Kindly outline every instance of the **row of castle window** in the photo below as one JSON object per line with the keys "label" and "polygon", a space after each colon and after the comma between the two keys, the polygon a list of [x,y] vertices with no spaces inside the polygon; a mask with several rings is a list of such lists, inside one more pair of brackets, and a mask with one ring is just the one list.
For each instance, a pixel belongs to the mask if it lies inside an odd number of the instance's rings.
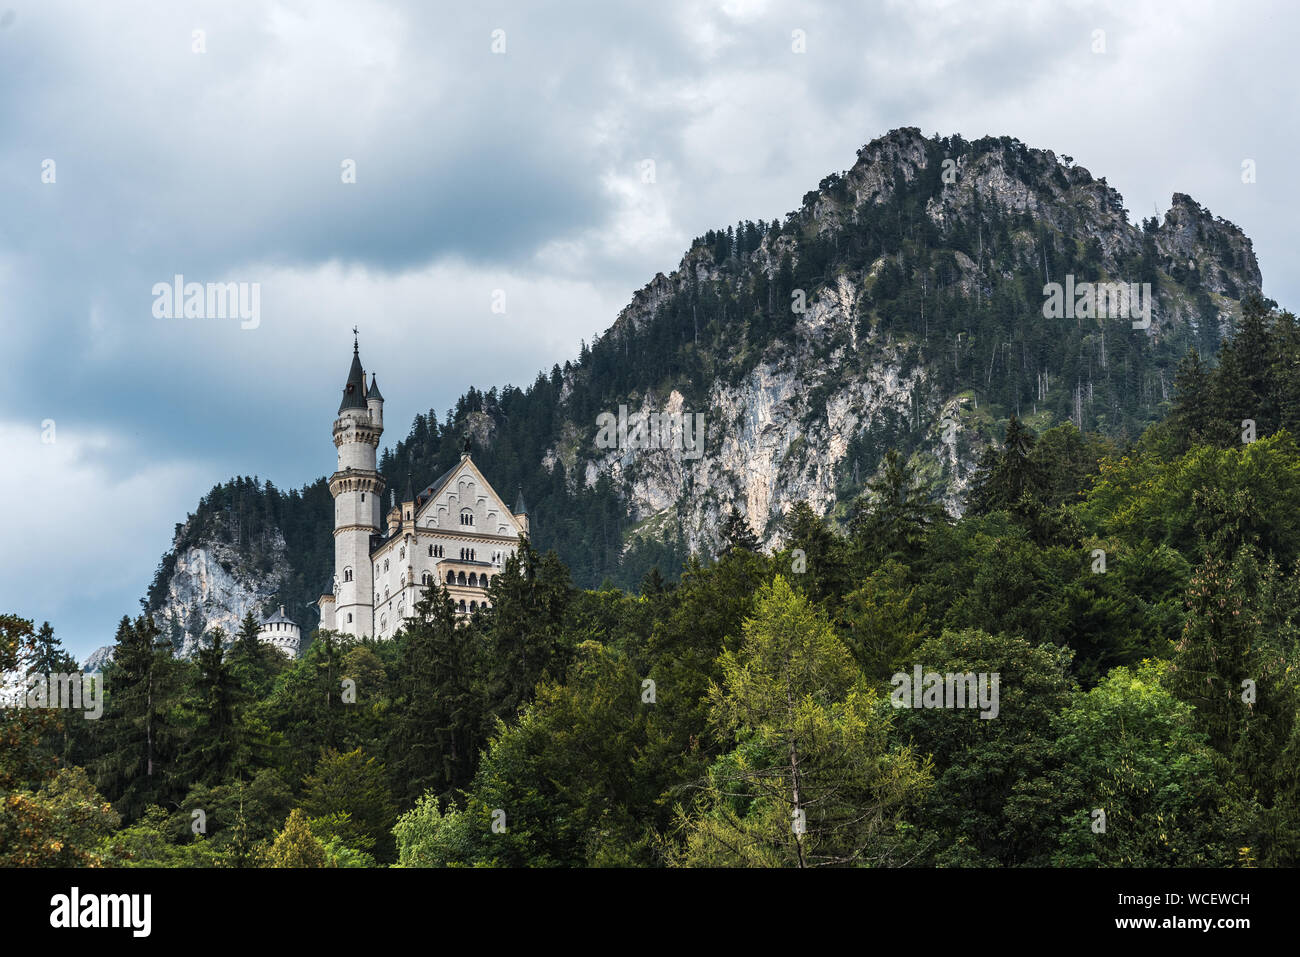
{"label": "row of castle window", "polygon": [[474,517],[472,511],[466,509],[461,512],[460,517],[460,524],[464,526],[474,526]]}
{"label": "row of castle window", "polygon": [[[458,573],[448,570],[445,584],[487,588],[494,577],[486,573],[480,575],[471,571],[468,576],[462,571]],[[422,573],[421,584],[427,586],[434,584],[432,573]],[[383,600],[388,600],[391,596],[391,590],[386,587],[383,594]],[[376,590],[375,597],[376,604],[381,601],[380,593]],[[399,586],[405,588],[406,580],[404,575]]]}
{"label": "row of castle window", "polygon": [[[460,561],[476,561],[476,551],[472,548],[460,548]],[[429,557],[443,557],[444,553],[443,545],[429,545]],[[353,578],[353,570],[349,567],[344,569],[343,576],[343,582],[351,582]],[[503,556],[501,550],[493,553],[492,564],[500,564]],[[390,559],[383,560],[382,572],[387,573],[390,567]],[[404,545],[400,550],[399,560],[405,560],[406,552]],[[377,578],[382,573],[378,562],[375,567],[375,574]],[[449,571],[448,577],[451,584],[451,575]],[[403,586],[406,579],[403,577]],[[486,582],[486,574],[483,578]]]}

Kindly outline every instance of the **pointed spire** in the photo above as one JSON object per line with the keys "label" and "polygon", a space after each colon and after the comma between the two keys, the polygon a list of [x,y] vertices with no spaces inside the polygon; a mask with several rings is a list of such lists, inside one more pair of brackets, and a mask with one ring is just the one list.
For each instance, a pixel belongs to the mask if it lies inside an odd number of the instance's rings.
{"label": "pointed spire", "polygon": [[410,472],[408,472],[407,479],[403,496],[402,502],[416,502],[416,494],[413,487],[412,480]]}
{"label": "pointed spire", "polygon": [[377,383],[377,378],[372,372],[371,384],[367,393],[367,400],[371,399],[383,401],[383,397],[378,388]]}
{"label": "pointed spire", "polygon": [[[354,339],[354,353],[346,384],[343,390],[343,396],[339,409],[340,414],[347,409],[367,409],[365,393],[365,381],[364,374],[359,357],[358,344]],[[356,331],[354,326],[354,335]]]}
{"label": "pointed spire", "polygon": [[527,510],[522,491],[521,485],[518,490],[517,502],[513,512],[516,515],[523,515],[527,514]]}

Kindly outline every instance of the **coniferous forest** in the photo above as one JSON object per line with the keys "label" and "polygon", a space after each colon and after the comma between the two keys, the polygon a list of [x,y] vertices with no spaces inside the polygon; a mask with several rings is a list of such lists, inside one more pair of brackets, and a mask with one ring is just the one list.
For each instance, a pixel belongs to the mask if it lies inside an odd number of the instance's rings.
{"label": "coniferous forest", "polygon": [[[491,607],[466,620],[435,590],[395,641],[349,641],[321,632],[294,662],[259,642],[251,615],[237,635],[208,634],[193,660],[180,659],[150,616],[122,617],[105,673],[103,716],[35,707],[0,710],[0,866],[248,867],[522,866],[1275,867],[1300,864],[1300,331],[1295,316],[1250,299],[1234,334],[1211,358],[1190,349],[1180,364],[1170,414],[1125,440],[1065,423],[1037,432],[1012,412],[971,482],[961,519],[946,514],[907,456],[895,451],[834,524],[801,504],[785,516],[785,548],[766,554],[738,512],[727,521],[718,554],[689,556],[682,567],[653,567],[632,587],[580,588],[558,555],[524,542],[491,587]],[[0,671],[55,673],[76,669],[50,628],[8,614],[0,620]],[[946,691],[929,682],[900,700],[900,675],[997,676],[993,708],[936,706]]]}

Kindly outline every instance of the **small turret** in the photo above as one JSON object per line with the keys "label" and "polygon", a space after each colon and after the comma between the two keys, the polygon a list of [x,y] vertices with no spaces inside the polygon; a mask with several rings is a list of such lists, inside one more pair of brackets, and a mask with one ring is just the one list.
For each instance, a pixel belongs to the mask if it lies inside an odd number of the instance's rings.
{"label": "small turret", "polygon": [[375,425],[382,427],[383,423],[383,397],[377,385],[377,377],[372,373],[371,383],[366,395],[366,402],[371,418]]}
{"label": "small turret", "polygon": [[396,494],[395,492],[390,491],[390,508],[386,516],[387,528],[387,533],[390,538],[396,535],[400,532],[403,511],[395,500]]}
{"label": "small turret", "polygon": [[291,658],[296,658],[299,654],[301,642],[301,632],[298,625],[287,617],[282,604],[277,611],[262,623],[259,639],[274,646]]}
{"label": "small turret", "polygon": [[519,486],[516,505],[513,510],[513,514],[521,529],[524,535],[529,535],[529,521],[526,506],[522,492],[522,487]]}
{"label": "small turret", "polygon": [[401,516],[403,522],[409,521],[413,522],[415,518],[416,500],[416,494],[414,490],[410,473],[408,472],[407,480],[401,503]]}

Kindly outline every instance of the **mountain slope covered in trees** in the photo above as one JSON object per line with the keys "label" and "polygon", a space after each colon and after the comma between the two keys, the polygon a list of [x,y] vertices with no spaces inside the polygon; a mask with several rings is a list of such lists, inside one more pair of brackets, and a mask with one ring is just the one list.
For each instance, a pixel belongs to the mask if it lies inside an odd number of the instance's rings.
{"label": "mountain slope covered in trees", "polygon": [[[982,450],[1002,434],[1011,415],[1040,432],[1064,422],[1124,443],[1168,411],[1176,364],[1193,347],[1209,361],[1239,320],[1241,298],[1259,292],[1260,276],[1249,239],[1180,193],[1163,219],[1132,224],[1117,192],[1072,161],[1004,137],[968,141],[900,129],[865,145],[851,169],[827,177],[785,217],[712,230],[693,242],[675,272],[647,283],[603,336],[526,387],[469,388],[450,411],[417,416],[407,436],[384,452],[380,466],[391,488],[444,472],[456,461],[464,434],[476,437],[475,460],[507,500],[523,490],[538,548],[556,550],[581,585],[635,586],[651,567],[673,578],[692,553],[715,555],[725,519],[734,507],[769,547],[783,543],[783,518],[798,501],[840,524],[891,448],[917,468],[930,495],[957,512]],[[238,570],[243,605],[288,605],[310,630],[316,614],[310,606],[330,573],[330,509],[323,481],[286,494],[245,478],[215,488],[178,532],[149,592],[149,609],[172,635],[202,631],[204,614],[183,614],[204,590],[175,577],[178,556],[218,540],[232,547],[216,559]],[[706,414],[705,453],[696,461],[667,450],[607,450],[596,447],[597,417],[625,405],[634,410],[682,410]],[[1127,319],[1044,318],[1044,286],[1067,278],[1149,284],[1154,297],[1150,328],[1135,329]],[[243,611],[227,600],[214,620],[228,627]],[[278,569],[269,586],[262,570]]]}

